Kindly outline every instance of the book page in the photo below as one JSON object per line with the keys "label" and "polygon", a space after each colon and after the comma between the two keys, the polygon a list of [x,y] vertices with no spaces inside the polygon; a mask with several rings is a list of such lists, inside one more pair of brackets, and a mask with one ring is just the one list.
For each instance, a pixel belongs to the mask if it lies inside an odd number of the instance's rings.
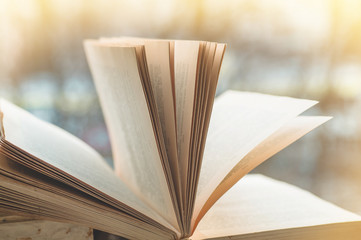
{"label": "book page", "polygon": [[[283,229],[322,225],[345,222],[361,221],[361,217],[357,215],[342,209],[317,197],[310,193],[283,182],[277,181],[258,174],[251,174],[246,176],[227,192],[209,211],[200,222],[194,234],[190,239],[199,239],[223,237],[229,240],[233,236]],[[287,239],[295,239],[293,238],[284,238]],[[358,231],[360,234],[360,227]],[[275,237],[274,239],[280,239]]]}
{"label": "book page", "polygon": [[131,47],[132,46],[136,47],[137,60],[140,67],[144,90],[147,96],[147,100],[153,122],[154,131],[159,142],[159,147],[161,154],[162,163],[172,200],[179,223],[180,221],[180,214],[182,207],[178,161],[177,150],[175,108],[175,100],[173,84],[173,75],[171,63],[173,64],[170,46],[170,41],[166,40],[126,37],[121,37],[117,38],[102,38],[97,41],[108,45],[124,47],[125,46]]}
{"label": "book page", "polygon": [[165,40],[141,38],[129,37],[120,37],[118,38],[101,38],[99,41],[103,43],[111,44],[115,46],[122,46],[126,45],[130,46],[135,45],[144,45],[151,86],[153,92],[164,139],[165,146],[172,172],[173,178],[175,181],[174,185],[176,186],[179,192],[180,183],[177,151],[175,108],[175,99],[173,85],[173,64],[174,57],[170,48],[172,40]]}
{"label": "book page", "polygon": [[178,157],[181,181],[183,189],[182,189],[184,197],[186,190],[188,166],[191,133],[193,112],[197,69],[198,63],[199,41],[178,41],[176,40],[174,44],[174,60],[175,88],[176,110],[177,134]]}
{"label": "book page", "polygon": [[[0,152],[6,151],[5,147],[10,144],[13,149],[12,152],[6,152],[16,159],[19,159],[19,149],[33,156],[35,162],[28,163],[37,168],[44,166],[50,167],[59,174],[85,185],[85,189],[89,187],[98,194],[104,194],[111,202],[114,198],[121,209],[132,215],[137,211],[153,219],[162,219],[156,212],[152,210],[139,199],[126,185],[123,181],[118,178],[109,166],[98,153],[78,138],[55,126],[38,119],[24,110],[2,99],[0,104],[0,108],[3,115],[2,123],[1,124],[4,130],[4,137],[1,141]],[[162,220],[163,224],[167,225],[166,221]]]}
{"label": "book page", "polygon": [[214,106],[205,147],[203,160],[200,173],[195,205],[193,216],[197,216],[199,212],[211,194],[224,178],[243,157],[269,136],[289,121],[316,103],[315,101],[298,99],[245,92],[228,91],[215,100]]}
{"label": "book page", "polygon": [[[145,40],[145,47],[150,79],[161,124],[167,153],[172,172],[172,175],[175,182],[174,184],[178,192],[180,190],[180,183],[177,150],[175,108],[175,104],[173,95],[171,74],[170,61],[170,50],[168,41]],[[180,196],[180,191],[177,195]]]}
{"label": "book page", "polygon": [[157,224],[153,220],[145,222],[144,219],[140,219],[116,208],[68,185],[41,174],[5,157],[0,154],[0,209],[11,211],[16,215],[29,214],[34,218],[46,219],[51,218],[55,221],[67,222],[71,222],[118,235],[132,239],[172,239],[175,237],[173,232]]}
{"label": "book page", "polygon": [[[202,105],[202,115],[203,113],[202,120],[197,124],[200,124],[200,129],[198,134],[200,138],[197,140],[199,145],[197,150],[196,161],[195,167],[193,175],[194,179],[192,183],[194,188],[192,191],[192,196],[190,197],[194,202],[194,194],[195,196],[199,177],[203,156],[205,144],[208,132],[209,123],[214,101],[216,89],[219,74],[226,45],[224,44],[216,44],[216,48],[212,58],[212,63],[209,75],[209,80],[205,81],[207,82],[206,87],[208,91],[205,94],[205,101]],[[191,210],[193,209],[193,201]]]}
{"label": "book page", "polygon": [[156,211],[173,226],[178,229],[178,225],[173,206],[161,160],[160,151],[157,144],[156,135],[153,128],[151,116],[142,82],[141,80],[136,57],[135,47],[117,47],[88,41],[85,45],[88,60],[102,107],[111,141],[116,172],[135,193],[145,202]]}
{"label": "book page", "polygon": [[331,117],[320,117],[302,116],[298,116],[287,123],[267,138],[252,150],[242,159],[236,165],[227,175],[212,193],[202,208],[198,216],[193,216],[192,222],[194,229],[200,220],[219,198],[225,193],[244,176],[257,166],[298,139],[318,126],[329,120]]}

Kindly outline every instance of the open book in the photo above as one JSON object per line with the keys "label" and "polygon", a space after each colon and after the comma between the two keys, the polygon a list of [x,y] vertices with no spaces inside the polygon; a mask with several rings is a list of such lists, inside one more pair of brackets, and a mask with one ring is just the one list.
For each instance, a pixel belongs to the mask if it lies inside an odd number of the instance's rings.
{"label": "open book", "polygon": [[15,213],[53,220],[79,224],[132,239],[229,238],[276,238],[290,236],[294,239],[315,237],[354,236],[361,233],[361,218],[294,187],[259,176],[246,176],[244,180],[237,182],[259,164],[330,118],[324,117],[298,116],[313,105],[314,101],[244,92],[228,91],[214,101],[215,91],[226,44],[200,41],[163,40],[130,38],[87,40],[85,46],[87,57],[94,79],[111,141],[114,164],[114,170],[108,166],[99,154],[82,141],[57,127],[36,118],[29,113],[2,99],[0,105],[1,120],[0,133],[0,211]]}

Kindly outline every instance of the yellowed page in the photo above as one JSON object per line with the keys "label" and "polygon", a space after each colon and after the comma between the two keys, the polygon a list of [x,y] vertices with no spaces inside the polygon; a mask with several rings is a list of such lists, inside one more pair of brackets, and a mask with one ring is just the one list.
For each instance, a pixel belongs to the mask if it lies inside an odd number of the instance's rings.
{"label": "yellowed page", "polygon": [[173,178],[175,181],[175,188],[179,191],[180,186],[179,169],[178,165],[177,148],[176,133],[175,106],[172,87],[170,63],[170,56],[169,41],[154,41],[145,41],[145,50],[147,58],[149,73],[158,112],[161,124],[168,157],[171,166]]}
{"label": "yellowed page", "polygon": [[[203,156],[205,144],[207,136],[211,113],[212,112],[215,95],[217,83],[223,57],[225,49],[226,44],[216,44],[216,48],[213,57],[212,61],[211,70],[209,74],[209,79],[207,85],[208,92],[205,95],[205,102],[202,107],[202,114],[204,114],[203,119],[199,124],[201,125],[200,130],[199,149],[198,147],[196,159],[197,161],[194,177],[195,179],[193,184],[197,187]],[[194,196],[190,199],[194,200]],[[196,193],[194,191],[193,195]]]}
{"label": "yellowed page", "polygon": [[178,157],[183,195],[184,197],[186,190],[188,166],[192,120],[193,113],[196,78],[198,62],[199,42],[195,41],[178,41],[176,40],[174,44],[174,63],[175,85],[176,113],[177,131],[177,135]]}
{"label": "yellowed page", "polygon": [[340,208],[294,186],[259,175],[251,175],[246,176],[227,192],[209,211],[204,217],[200,223],[191,239],[200,239],[222,237],[229,239],[234,239],[226,236],[234,236],[253,233],[292,228],[347,222],[361,221],[361,217]]}
{"label": "yellowed page", "polygon": [[[178,162],[176,132],[175,109],[175,99],[173,85],[173,73],[171,69],[171,58],[170,41],[166,40],[128,37],[121,37],[117,38],[101,38],[98,42],[114,46],[135,46],[137,49],[137,53],[142,55],[143,49],[145,54],[144,65],[140,64],[143,71],[149,72],[149,81],[145,81],[145,89],[148,95],[154,95],[154,106],[152,103],[149,109],[152,109],[159,119],[158,130],[155,131],[160,138],[162,147],[162,157],[165,171],[177,217],[179,218],[182,206],[181,201],[180,180]],[[146,75],[141,78],[147,78]]]}
{"label": "yellowed page", "polygon": [[60,174],[64,173],[73,177],[79,181],[101,192],[125,205],[122,209],[126,210],[127,206],[136,210],[151,218],[159,221],[165,225],[169,225],[160,216],[141,201],[126,185],[123,181],[119,179],[99,154],[79,139],[63,130],[53,125],[36,118],[31,114],[8,102],[2,99],[0,103],[0,108],[3,115],[2,124],[4,131],[4,139],[1,141],[5,141],[30,154],[36,158],[40,164],[44,163],[49,164],[57,169]]}
{"label": "yellowed page", "polygon": [[126,37],[121,37],[117,38],[101,38],[99,41],[103,43],[118,45],[144,45],[145,49],[147,65],[148,67],[150,80],[160,121],[168,158],[171,166],[173,178],[176,182],[175,185],[179,191],[179,172],[177,152],[176,130],[175,109],[175,103],[172,84],[171,58],[170,41],[164,40],[142,38]]}
{"label": "yellowed page", "polygon": [[51,217],[55,220],[64,222],[71,222],[129,238],[134,239],[144,238],[147,239],[160,239],[163,234],[164,238],[169,240],[172,236],[172,232],[157,225],[146,223],[144,219],[140,219],[130,215],[101,201],[58,181],[55,180],[0,155],[0,209],[11,210],[18,214],[30,214],[34,217],[43,219]]}
{"label": "yellowed page", "polygon": [[227,91],[215,101],[214,107],[209,128],[199,180],[193,215],[197,216],[199,212],[211,194],[224,178],[242,158],[264,140],[286,123],[316,103],[315,101],[297,99],[286,97],[281,97],[262,94],[232,91]]}
{"label": "yellowed page", "polygon": [[225,193],[244,176],[257,166],[281,150],[318,126],[329,120],[331,118],[329,117],[298,116],[287,123],[257,146],[242,159],[237,164],[227,175],[212,193],[202,208],[198,216],[193,215],[192,224],[192,229],[194,229],[200,220],[219,198]]}
{"label": "yellowed page", "polygon": [[173,226],[178,229],[178,224],[176,218],[160,156],[155,134],[153,129],[152,122],[142,84],[138,70],[135,49],[134,47],[113,47],[102,44],[91,42],[87,42],[85,46],[88,60],[93,76],[102,107],[111,141],[116,171],[119,176],[136,192],[139,197],[156,211]]}

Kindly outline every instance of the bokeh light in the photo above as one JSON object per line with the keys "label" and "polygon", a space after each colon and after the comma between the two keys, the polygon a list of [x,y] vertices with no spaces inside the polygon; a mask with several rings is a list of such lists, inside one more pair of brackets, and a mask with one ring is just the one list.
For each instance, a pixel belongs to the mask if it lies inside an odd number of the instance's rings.
{"label": "bokeh light", "polygon": [[111,163],[110,145],[98,101],[83,51],[82,41],[87,38],[110,37],[125,35],[156,38],[193,39],[226,42],[228,46],[221,73],[217,95],[228,89],[235,89],[319,100],[319,105],[305,114],[332,115],[334,119],[305,137],[260,166],[255,171],[297,185],[345,208],[361,213],[361,97],[361,0],[222,0],[176,0],[172,1],[152,0],[76,0],[0,0],[0,96],[8,99],[25,108],[41,118],[56,124],[83,139],[95,148]]}

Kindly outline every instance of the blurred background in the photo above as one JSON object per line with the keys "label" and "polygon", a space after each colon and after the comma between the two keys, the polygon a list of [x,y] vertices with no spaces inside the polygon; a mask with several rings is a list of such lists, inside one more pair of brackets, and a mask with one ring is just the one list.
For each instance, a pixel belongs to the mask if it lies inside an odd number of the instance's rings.
{"label": "blurred background", "polygon": [[84,140],[96,149],[111,163],[110,143],[90,73],[85,58],[82,42],[85,38],[111,37],[122,35],[157,38],[196,39],[228,43],[221,74],[217,94],[233,89],[313,99],[321,102],[307,114],[332,115],[334,119],[303,138],[260,166],[253,171],[294,184],[338,205],[361,214],[361,1],[353,0],[181,0],[174,1],[148,0],[76,0],[0,0],[0,96],[14,102],[39,117],[63,128]]}

